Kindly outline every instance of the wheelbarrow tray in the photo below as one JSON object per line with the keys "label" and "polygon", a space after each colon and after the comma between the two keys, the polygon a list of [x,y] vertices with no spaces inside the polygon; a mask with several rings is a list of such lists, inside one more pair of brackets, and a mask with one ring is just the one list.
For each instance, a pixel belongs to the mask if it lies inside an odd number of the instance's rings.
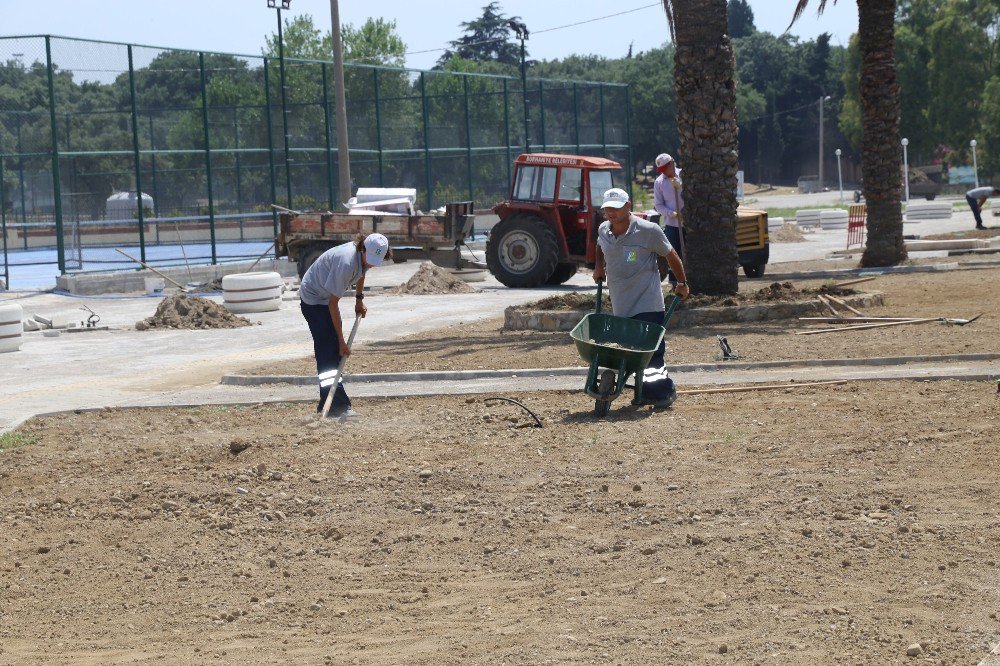
{"label": "wheelbarrow tray", "polygon": [[[624,377],[637,372],[641,374],[662,341],[665,331],[664,327],[657,324],[601,313],[589,313],[574,328],[570,334],[582,359],[593,366],[596,358],[596,366],[620,370],[624,367],[624,376],[620,378],[623,384]],[[611,346],[607,343],[615,343],[623,347]]]}

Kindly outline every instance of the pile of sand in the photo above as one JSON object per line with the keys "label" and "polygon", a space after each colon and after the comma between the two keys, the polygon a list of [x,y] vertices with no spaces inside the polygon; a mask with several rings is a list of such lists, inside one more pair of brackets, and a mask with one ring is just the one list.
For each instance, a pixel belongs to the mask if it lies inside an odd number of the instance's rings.
{"label": "pile of sand", "polygon": [[783,226],[773,231],[769,231],[769,238],[771,242],[778,243],[786,243],[801,242],[805,240],[805,237],[798,225],[786,223]]}
{"label": "pile of sand", "polygon": [[404,284],[396,288],[392,293],[398,294],[415,295],[450,294],[459,293],[471,293],[479,291],[459,278],[430,262],[423,262],[416,273]]}
{"label": "pile of sand", "polygon": [[176,295],[164,299],[158,306],[154,315],[136,323],[135,328],[140,331],[155,328],[194,329],[237,328],[251,325],[252,322],[245,318],[233,314],[223,306],[207,299],[195,296]]}

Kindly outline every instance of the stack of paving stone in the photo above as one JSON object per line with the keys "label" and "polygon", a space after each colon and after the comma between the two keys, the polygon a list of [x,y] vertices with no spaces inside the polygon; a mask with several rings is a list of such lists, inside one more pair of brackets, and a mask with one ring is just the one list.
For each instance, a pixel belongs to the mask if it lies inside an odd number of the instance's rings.
{"label": "stack of paving stone", "polygon": [[906,203],[905,216],[906,221],[916,221],[932,219],[951,219],[953,211],[951,202],[915,201]]}

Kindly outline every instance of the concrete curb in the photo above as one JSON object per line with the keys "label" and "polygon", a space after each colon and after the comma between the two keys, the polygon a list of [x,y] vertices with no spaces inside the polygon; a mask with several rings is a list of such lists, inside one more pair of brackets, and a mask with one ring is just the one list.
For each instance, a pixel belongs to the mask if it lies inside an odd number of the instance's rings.
{"label": "concrete curb", "polygon": [[[770,273],[759,279],[761,282],[810,279],[849,279],[857,277],[875,277],[883,275],[965,270],[978,270],[994,268],[1000,265],[1000,260],[991,260],[966,264],[955,262],[914,266],[901,266],[878,268],[859,268],[798,272]],[[775,267],[781,264],[770,264]]]}
{"label": "concrete curb", "polygon": [[[910,363],[965,362],[1000,360],[1000,353],[983,353],[927,356],[880,357],[865,359],[813,359],[778,361],[686,364],[668,366],[673,373],[705,371],[709,372],[733,370],[754,370],[796,367],[870,367],[902,365]],[[586,376],[587,367],[545,368],[503,370],[433,371],[398,373],[377,373],[346,375],[345,379],[352,383],[407,382],[412,381],[462,381],[466,380],[543,377]],[[314,386],[317,380],[314,376],[288,375],[247,375],[227,374],[222,377],[220,384],[239,386],[256,386],[274,384]]]}
{"label": "concrete curb", "polygon": [[[668,326],[669,330],[695,326],[725,323],[770,321],[791,319],[795,317],[827,312],[825,307],[818,299],[810,301],[767,303],[730,307],[716,306],[699,308],[690,310],[680,309],[673,314]],[[528,330],[554,332],[571,331],[589,311],[555,311],[533,310],[512,306],[504,311],[504,330]],[[884,295],[878,292],[843,297],[846,303],[859,309],[884,305]]]}

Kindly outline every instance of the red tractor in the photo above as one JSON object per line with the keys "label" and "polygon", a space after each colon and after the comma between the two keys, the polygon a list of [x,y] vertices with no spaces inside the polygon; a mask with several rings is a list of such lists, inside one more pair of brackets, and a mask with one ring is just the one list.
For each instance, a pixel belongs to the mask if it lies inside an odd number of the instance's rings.
{"label": "red tractor", "polygon": [[[532,153],[520,155],[515,161],[513,178],[507,200],[493,207],[500,219],[490,232],[486,248],[486,262],[491,273],[505,286],[521,288],[563,284],[572,277],[580,264],[594,267],[597,231],[604,218],[600,207],[605,191],[613,187],[612,172],[622,169],[618,162],[600,157]],[[768,258],[767,212],[740,209],[736,223],[739,260],[748,277],[762,277]]]}
{"label": "red tractor", "polygon": [[501,219],[491,230],[486,249],[486,259],[490,272],[503,284],[510,287],[531,287],[562,284],[575,274],[579,263],[594,264],[597,229],[604,219],[600,207],[604,191],[613,187],[612,171],[622,169],[616,161],[597,157],[532,153],[520,155],[514,162],[515,169],[508,199],[492,208]]}

